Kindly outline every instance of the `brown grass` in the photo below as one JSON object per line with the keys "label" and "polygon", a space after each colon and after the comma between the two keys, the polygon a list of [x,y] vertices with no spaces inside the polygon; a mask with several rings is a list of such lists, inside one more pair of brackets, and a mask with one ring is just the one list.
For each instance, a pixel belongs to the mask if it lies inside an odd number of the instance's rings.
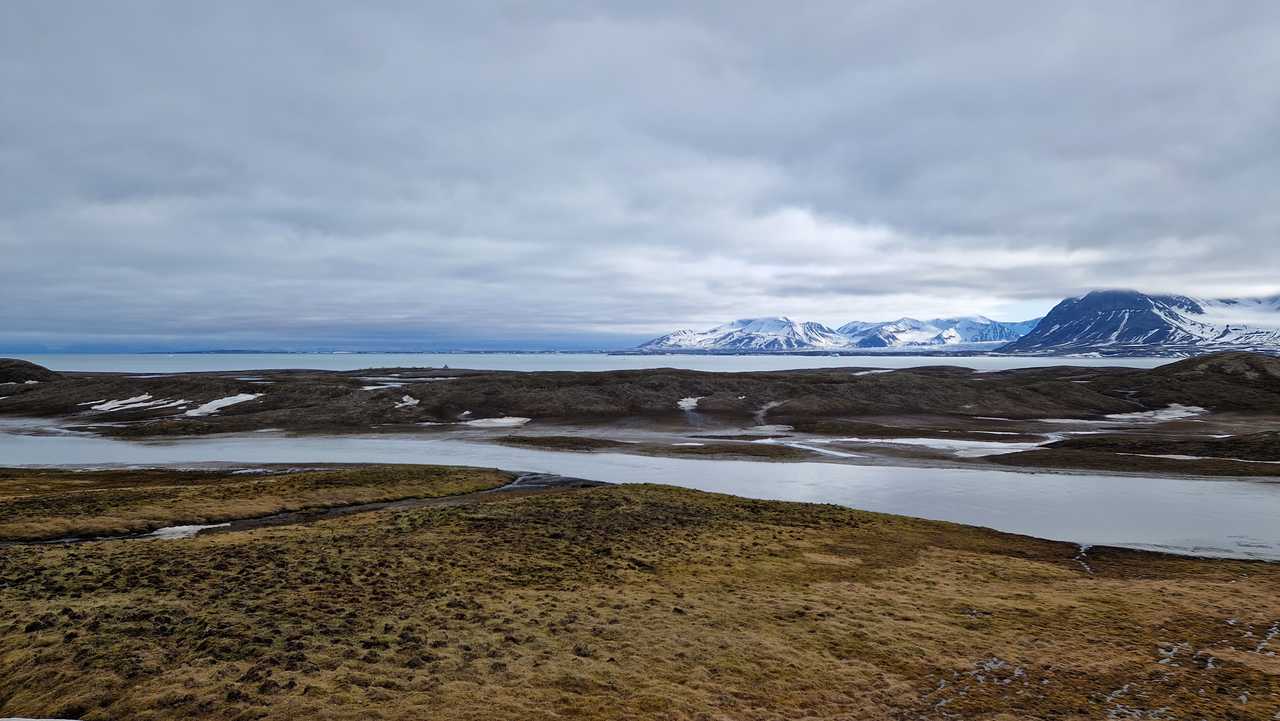
{"label": "brown grass", "polygon": [[511,480],[512,474],[494,470],[400,465],[263,475],[234,475],[227,471],[189,471],[155,470],[86,472],[9,469],[0,470],[0,540],[33,540],[77,536],[116,535],[148,531],[171,525],[204,524],[291,511],[409,498],[452,495],[501,486]]}
{"label": "brown grass", "polygon": [[14,547],[0,556],[0,714],[136,720],[169,719],[755,719],[1134,718],[1271,719],[1280,708],[1280,637],[1264,641],[1280,619],[1280,567],[1257,563],[1194,560],[1099,549],[1087,559],[1095,574],[1088,574],[1067,545],[958,526],[814,505],[762,502],[653,486],[622,486],[460,507],[372,513],[316,523],[167,542],[106,542],[67,547]]}

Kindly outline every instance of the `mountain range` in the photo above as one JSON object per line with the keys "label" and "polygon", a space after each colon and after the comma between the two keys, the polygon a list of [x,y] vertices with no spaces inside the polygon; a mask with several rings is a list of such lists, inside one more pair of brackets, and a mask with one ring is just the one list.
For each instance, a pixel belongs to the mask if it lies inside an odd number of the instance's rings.
{"label": "mountain range", "polygon": [[893,351],[986,351],[1006,354],[1051,355],[1182,356],[1225,350],[1246,350],[1280,353],[1280,297],[1204,299],[1178,295],[1151,295],[1131,290],[1102,290],[1062,301],[1041,319],[1018,322],[1000,322],[979,315],[921,320],[906,317],[886,322],[851,322],[834,329],[817,322],[803,322],[784,317],[744,318],[705,331],[679,330],[640,345],[638,352],[771,352],[806,351],[857,352]]}
{"label": "mountain range", "polygon": [[820,323],[796,321],[786,317],[774,317],[741,319],[705,331],[679,330],[647,342],[638,348],[644,351],[770,352],[804,350],[867,350],[915,347],[947,348],[953,350],[990,350],[1021,337],[1035,327],[1039,319],[1007,324],[978,315],[952,318],[921,320],[906,317],[887,322],[850,322],[835,330]]}

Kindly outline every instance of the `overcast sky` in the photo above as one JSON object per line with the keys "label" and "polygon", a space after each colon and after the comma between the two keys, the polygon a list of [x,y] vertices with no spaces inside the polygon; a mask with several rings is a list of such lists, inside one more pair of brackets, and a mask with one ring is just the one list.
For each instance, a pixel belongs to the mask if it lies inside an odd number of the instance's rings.
{"label": "overcast sky", "polygon": [[828,323],[974,313],[1010,320],[1038,316],[1063,297],[1103,286],[1221,296],[1280,293],[1280,3],[1262,2],[642,2],[84,2],[5,0],[0,18],[0,348],[614,346],[682,327],[704,328],[739,316],[782,315]]}

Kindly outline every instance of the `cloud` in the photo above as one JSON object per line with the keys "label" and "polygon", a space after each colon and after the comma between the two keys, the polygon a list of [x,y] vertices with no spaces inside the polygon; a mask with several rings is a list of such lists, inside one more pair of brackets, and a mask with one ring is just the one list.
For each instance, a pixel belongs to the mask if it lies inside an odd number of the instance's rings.
{"label": "cloud", "polygon": [[783,11],[774,3],[516,3],[445,9],[413,3],[221,3],[196,9],[156,1],[77,7],[17,0],[0,26],[0,77],[8,97],[0,121],[0,347],[38,347],[93,342],[167,346],[262,342],[390,346],[620,344],[670,329],[759,314],[786,314],[829,322],[965,312],[1020,318],[1088,288],[1117,286],[1212,295],[1280,293],[1280,213],[1266,190],[1280,182],[1274,139],[1280,127],[1280,49],[1270,37],[1280,12],[1272,3],[1182,6],[1089,2],[1046,8],[1011,2],[804,2]]}

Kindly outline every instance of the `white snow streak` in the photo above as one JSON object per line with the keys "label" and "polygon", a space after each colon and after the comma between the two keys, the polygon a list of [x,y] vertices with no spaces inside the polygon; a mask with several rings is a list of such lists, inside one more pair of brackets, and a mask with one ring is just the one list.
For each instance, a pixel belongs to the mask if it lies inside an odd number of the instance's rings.
{"label": "white snow streak", "polygon": [[201,531],[210,528],[225,527],[231,525],[229,523],[210,524],[204,525],[183,525],[166,527],[158,529],[147,536],[146,538],[152,538],[156,540],[175,540],[189,538],[196,535]]}
{"label": "white snow streak", "polygon": [[185,413],[186,416],[197,417],[210,415],[228,406],[252,400],[262,396],[262,393],[254,394],[243,393],[215,400],[206,403]]}

